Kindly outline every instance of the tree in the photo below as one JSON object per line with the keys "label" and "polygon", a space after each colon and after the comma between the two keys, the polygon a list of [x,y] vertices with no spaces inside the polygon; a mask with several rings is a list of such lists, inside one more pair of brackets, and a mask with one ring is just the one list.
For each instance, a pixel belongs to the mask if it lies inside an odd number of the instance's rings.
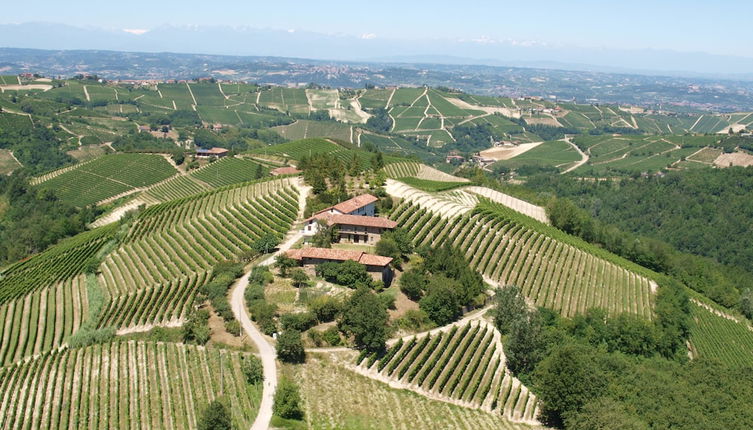
{"label": "tree", "polygon": [[220,400],[214,400],[207,405],[200,418],[198,424],[198,428],[201,430],[228,430],[232,429],[231,418],[230,414],[226,406]]}
{"label": "tree", "polygon": [[263,168],[261,164],[257,164],[255,171],[254,176],[255,179],[259,179],[263,177],[264,176],[264,172]]}
{"label": "tree", "polygon": [[248,355],[241,363],[241,369],[243,373],[246,378],[247,383],[251,384],[255,384],[259,383],[263,381],[263,366],[261,360],[257,357],[253,355]]}
{"label": "tree", "polygon": [[371,163],[373,170],[377,171],[383,168],[385,164],[384,163],[384,157],[382,153],[378,152],[372,156]]}
{"label": "tree", "polygon": [[[395,228],[394,230],[386,232],[382,235],[382,239],[391,239],[396,243],[399,250],[403,257],[413,253],[414,249],[411,235],[407,229],[401,228]],[[388,198],[390,202],[392,200]]]}
{"label": "tree", "polygon": [[338,322],[338,327],[345,333],[354,337],[354,341],[357,348],[374,352],[383,351],[388,334],[388,321],[389,317],[386,309],[376,294],[366,287],[359,287],[356,291],[344,305],[341,318]]}
{"label": "tree", "polygon": [[330,248],[332,243],[336,241],[338,236],[338,228],[334,225],[329,225],[326,221],[322,220],[317,220],[317,233],[313,235],[311,241],[313,246],[321,248]]}
{"label": "tree", "polygon": [[412,268],[401,275],[400,280],[400,289],[408,298],[414,301],[418,301],[421,297],[428,283],[427,277],[423,271],[416,268]]}
{"label": "tree", "polygon": [[288,270],[297,266],[297,261],[294,259],[288,256],[284,253],[280,253],[275,260],[275,267],[279,269],[280,275],[287,278]]}
{"label": "tree", "polygon": [[560,347],[542,361],[536,370],[534,377],[539,397],[544,402],[548,424],[560,425],[565,417],[576,412],[588,402],[600,396],[606,387],[606,376],[599,366],[597,361],[595,352],[589,347],[573,344],[567,344]]}
{"label": "tree", "polygon": [[399,265],[402,257],[402,254],[396,242],[389,238],[383,238],[377,242],[376,247],[376,254],[382,256],[389,257],[393,259],[393,264]]}
{"label": "tree", "polygon": [[509,333],[513,322],[521,318],[526,317],[527,313],[527,307],[525,300],[518,287],[513,285],[500,289],[496,289],[495,300],[495,307],[492,313],[495,325],[499,331],[503,334]]}
{"label": "tree", "polygon": [[294,268],[290,273],[290,275],[292,282],[295,287],[300,288],[307,285],[309,278],[305,271],[300,268]]}
{"label": "tree", "polygon": [[586,430],[649,430],[649,425],[634,414],[629,412],[624,404],[622,404],[610,398],[600,398],[585,404],[577,413],[571,414],[565,419],[566,428]]}
{"label": "tree", "polygon": [[280,360],[287,363],[303,363],[306,357],[300,332],[296,330],[285,330],[278,336],[276,348],[277,355]]}
{"label": "tree", "polygon": [[543,339],[541,319],[537,311],[533,311],[522,317],[514,320],[510,328],[510,332],[508,340],[505,346],[505,351],[507,355],[507,365],[513,373],[520,374],[524,374],[533,370],[536,365],[543,357],[545,351],[546,345]]}
{"label": "tree", "polygon": [[258,238],[252,243],[251,247],[260,254],[264,254],[268,253],[272,250],[279,245],[280,241],[275,235],[270,233],[266,233]]}
{"label": "tree", "polygon": [[314,298],[308,302],[308,308],[313,313],[317,320],[321,323],[333,321],[342,308],[342,305],[338,299],[328,295],[321,295]]}
{"label": "tree", "polygon": [[301,398],[298,387],[295,382],[284,376],[279,382],[274,397],[273,413],[277,416],[287,419],[294,419],[299,420],[303,418],[303,412],[301,406]]}
{"label": "tree", "polygon": [[435,275],[430,281],[426,289],[426,295],[420,300],[419,305],[420,309],[424,311],[432,321],[438,325],[444,325],[454,321],[461,315],[462,306],[459,300],[457,293],[459,286],[458,282],[447,278],[441,275]]}
{"label": "tree", "polygon": [[351,260],[347,260],[343,262],[326,262],[319,264],[316,268],[317,275],[326,279],[327,281],[352,288],[356,288],[359,286],[371,286],[373,281],[366,268],[363,264]]}
{"label": "tree", "polygon": [[747,289],[742,292],[740,302],[740,309],[743,314],[749,319],[753,319],[753,290]]}

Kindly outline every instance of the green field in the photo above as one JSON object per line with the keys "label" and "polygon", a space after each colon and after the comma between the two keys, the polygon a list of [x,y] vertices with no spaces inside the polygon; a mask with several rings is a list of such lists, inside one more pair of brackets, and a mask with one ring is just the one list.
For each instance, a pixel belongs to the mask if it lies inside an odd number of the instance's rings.
{"label": "green field", "polygon": [[564,169],[575,162],[581,159],[580,154],[570,145],[566,142],[562,141],[547,141],[513,158],[496,162],[494,166],[499,165],[515,169],[525,165],[548,166]]}
{"label": "green field", "polygon": [[691,311],[690,340],[692,345],[691,350],[701,358],[710,358],[718,360],[726,365],[735,367],[753,366],[753,332],[748,321],[738,322],[713,313],[706,308],[695,303],[691,303]]}
{"label": "green field", "polygon": [[161,155],[137,154],[114,154],[98,158],[57,175],[39,184],[40,189],[53,189],[61,199],[77,206],[85,206],[136,188],[148,186],[168,178],[177,172]]}

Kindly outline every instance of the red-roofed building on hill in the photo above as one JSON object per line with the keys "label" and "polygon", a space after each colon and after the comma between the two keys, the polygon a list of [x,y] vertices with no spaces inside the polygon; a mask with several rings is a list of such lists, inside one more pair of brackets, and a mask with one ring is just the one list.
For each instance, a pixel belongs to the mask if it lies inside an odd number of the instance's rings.
{"label": "red-roofed building on hill", "polygon": [[318,232],[319,222],[323,222],[330,226],[337,226],[339,234],[339,242],[354,243],[374,244],[379,241],[383,233],[396,227],[397,223],[386,218],[375,216],[376,210],[375,203],[379,199],[366,193],[318,212],[305,221],[303,232],[304,238],[309,239]]}
{"label": "red-roofed building on hill", "polygon": [[326,262],[342,262],[350,260],[363,264],[366,268],[368,273],[376,280],[381,280],[385,285],[389,285],[392,281],[393,273],[390,264],[393,259],[389,257],[385,257],[366,253],[362,251],[310,247],[309,247],[307,248],[295,249],[287,251],[287,256],[296,260],[304,267],[310,268]]}

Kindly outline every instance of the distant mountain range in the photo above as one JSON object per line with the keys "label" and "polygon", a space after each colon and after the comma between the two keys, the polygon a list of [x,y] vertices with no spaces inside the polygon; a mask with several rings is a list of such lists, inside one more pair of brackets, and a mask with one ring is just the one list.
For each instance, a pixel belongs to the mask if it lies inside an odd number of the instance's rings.
{"label": "distant mountain range", "polygon": [[744,80],[753,80],[753,58],[716,55],[698,52],[691,53],[661,50],[618,50],[519,44],[490,40],[446,40],[432,39],[406,40],[376,37],[372,35],[354,36],[227,26],[164,26],[149,30],[85,28],[49,23],[0,24],[0,46],[6,47],[63,50],[84,49],[147,52],[199,53],[221,55],[264,56],[308,58],[323,60],[488,65],[590,71],[594,72],[656,74],[687,77]]}

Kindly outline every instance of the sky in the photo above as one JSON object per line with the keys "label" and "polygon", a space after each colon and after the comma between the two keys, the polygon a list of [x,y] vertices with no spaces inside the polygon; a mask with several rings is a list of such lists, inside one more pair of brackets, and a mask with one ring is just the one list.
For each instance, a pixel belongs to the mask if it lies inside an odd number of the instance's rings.
{"label": "sky", "polygon": [[753,0],[650,0],[612,1],[608,0],[468,1],[382,0],[373,2],[335,1],[244,1],[131,0],[124,2],[97,2],[67,1],[64,6],[57,0],[36,0],[32,3],[13,1],[3,5],[0,23],[53,22],[85,27],[90,26],[121,30],[150,30],[164,25],[183,26],[242,26],[283,30],[310,31],[329,34],[343,34],[366,38],[403,39],[440,39],[506,42],[511,44],[626,49],[666,49],[684,52],[702,52],[753,58],[753,36],[750,32],[750,18],[753,14]]}

